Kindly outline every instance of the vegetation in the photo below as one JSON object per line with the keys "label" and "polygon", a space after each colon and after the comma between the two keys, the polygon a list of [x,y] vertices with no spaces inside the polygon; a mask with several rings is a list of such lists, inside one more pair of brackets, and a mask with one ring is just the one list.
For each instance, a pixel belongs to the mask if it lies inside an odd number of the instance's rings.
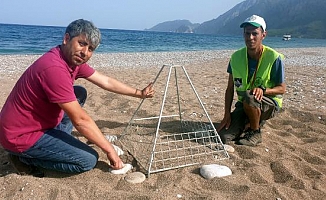
{"label": "vegetation", "polygon": [[202,34],[236,35],[242,34],[239,26],[246,18],[253,14],[261,15],[265,19],[269,36],[281,36],[288,33],[294,37],[313,38],[321,38],[326,39],[326,0],[246,0],[215,19],[199,24],[193,24],[187,20],[177,20],[175,21],[162,23],[148,30],[158,31],[181,32],[192,32]]}

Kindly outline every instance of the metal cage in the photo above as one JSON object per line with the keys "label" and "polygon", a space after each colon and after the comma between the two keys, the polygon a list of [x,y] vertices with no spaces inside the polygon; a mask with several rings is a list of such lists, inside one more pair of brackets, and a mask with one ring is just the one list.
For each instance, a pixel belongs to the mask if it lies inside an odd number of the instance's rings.
{"label": "metal cage", "polygon": [[[154,81],[154,85],[159,94],[152,99],[143,99],[119,139],[122,145],[137,161],[139,165],[143,167],[146,172],[148,177],[152,173],[164,171],[199,164],[208,159],[220,160],[230,158],[223,145],[219,136],[193,84],[190,79],[185,67],[177,65],[163,65],[156,77]],[[164,90],[157,90],[164,87]],[[191,99],[185,99],[185,96]]]}

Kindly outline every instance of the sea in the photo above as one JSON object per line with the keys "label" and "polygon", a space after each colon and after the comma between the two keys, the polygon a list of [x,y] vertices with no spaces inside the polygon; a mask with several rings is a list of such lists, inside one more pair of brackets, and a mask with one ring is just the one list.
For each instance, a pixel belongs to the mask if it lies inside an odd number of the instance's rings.
{"label": "sea", "polygon": [[[224,50],[233,50],[243,47],[244,43],[242,35],[236,36],[227,36],[184,33],[160,32],[128,30],[105,29],[101,29],[102,40],[96,52],[103,53],[119,53],[142,52],[163,52],[186,51]],[[65,30],[65,27],[27,25],[7,24],[0,24],[0,55],[23,54],[42,54],[58,44],[61,44]],[[284,41],[282,37],[267,37],[264,39],[264,44],[274,48],[289,48],[326,47],[326,40],[322,39],[316,39],[294,38],[288,41]]]}

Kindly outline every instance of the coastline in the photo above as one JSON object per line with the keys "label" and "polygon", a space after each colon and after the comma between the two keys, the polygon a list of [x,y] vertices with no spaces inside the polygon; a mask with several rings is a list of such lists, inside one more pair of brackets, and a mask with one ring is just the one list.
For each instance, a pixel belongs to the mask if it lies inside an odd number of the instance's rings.
{"label": "coastline", "polygon": [[[287,90],[284,99],[284,110],[276,117],[267,121],[263,129],[263,143],[257,147],[248,147],[231,144],[235,149],[235,153],[230,153],[230,160],[219,161],[216,163],[228,166],[234,173],[230,176],[208,180],[200,176],[198,165],[153,174],[142,183],[138,184],[131,184],[126,182],[123,175],[112,175],[108,170],[106,157],[98,148],[94,147],[100,153],[100,159],[98,165],[95,169],[85,173],[76,175],[68,175],[60,173],[47,171],[44,178],[16,175],[8,162],[5,151],[0,147],[1,172],[0,181],[4,183],[0,189],[0,199],[76,199],[87,199],[91,200],[108,198],[123,199],[177,199],[181,194],[181,199],[245,199],[323,199],[326,195],[326,190],[324,186],[326,179],[326,72],[326,48],[295,48],[275,49],[285,55],[285,63]],[[213,50],[211,51],[126,53],[95,53],[89,64],[104,74],[114,77],[135,87],[142,88],[154,79],[163,64],[184,65],[213,122],[218,124],[223,117],[224,101],[224,93],[227,82],[226,67],[233,50]],[[95,121],[104,134],[111,134],[118,135],[122,133],[139,103],[139,99],[121,96],[104,91],[84,80],[77,80],[75,84],[83,84],[87,89],[89,94],[84,108]],[[41,55],[0,55],[0,70],[1,88],[0,109],[19,76],[30,64]],[[132,160],[131,155],[125,154],[123,159],[127,161]],[[192,100],[188,99],[190,107],[196,103]],[[76,137],[84,141],[83,137],[77,134]],[[161,92],[164,88],[156,88],[157,92]],[[134,166],[133,170],[137,172],[138,167]]]}
{"label": "coastline", "polygon": [[[99,53],[95,52],[89,63],[91,66],[98,67],[110,67],[114,66],[125,67],[140,67],[161,66],[164,64],[184,65],[224,58],[230,59],[231,54],[236,50],[206,50],[204,51],[183,51],[161,52],[142,52],[120,53]],[[326,57],[326,47],[309,47],[307,48],[273,48],[277,51],[285,55],[285,65],[312,66],[326,66],[326,62],[324,58]],[[42,55],[40,54],[34,54],[30,55],[26,54],[14,54],[2,55],[0,54],[0,71],[12,69],[12,71],[19,70],[19,67],[14,64],[24,65],[21,67],[27,66]],[[14,69],[10,68],[14,67]]]}

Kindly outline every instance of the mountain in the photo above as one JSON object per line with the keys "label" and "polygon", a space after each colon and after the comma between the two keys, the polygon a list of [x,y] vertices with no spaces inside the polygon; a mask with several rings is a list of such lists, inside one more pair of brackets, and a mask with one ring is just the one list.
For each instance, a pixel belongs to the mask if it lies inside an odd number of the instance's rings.
{"label": "mountain", "polygon": [[199,24],[194,24],[192,23],[188,20],[176,20],[172,21],[169,21],[161,23],[149,29],[145,29],[149,31],[167,32],[186,33],[192,33],[195,28],[199,26]]}
{"label": "mountain", "polygon": [[[281,36],[284,34],[290,34],[294,37],[315,38],[326,38],[326,0],[247,0],[238,4],[225,13],[216,18],[198,25],[199,24],[194,25],[190,21],[184,20],[179,21],[187,21],[187,26],[192,28],[192,32],[200,34],[232,35],[238,35],[243,33],[239,26],[246,18],[254,14],[262,16],[265,20],[267,24],[267,29],[269,36]],[[181,26],[175,26],[173,29],[171,25],[169,32],[177,32],[176,30]],[[166,31],[167,27],[163,28],[159,31]],[[172,22],[165,24],[167,26]],[[165,23],[162,23],[156,26],[158,26]]]}

